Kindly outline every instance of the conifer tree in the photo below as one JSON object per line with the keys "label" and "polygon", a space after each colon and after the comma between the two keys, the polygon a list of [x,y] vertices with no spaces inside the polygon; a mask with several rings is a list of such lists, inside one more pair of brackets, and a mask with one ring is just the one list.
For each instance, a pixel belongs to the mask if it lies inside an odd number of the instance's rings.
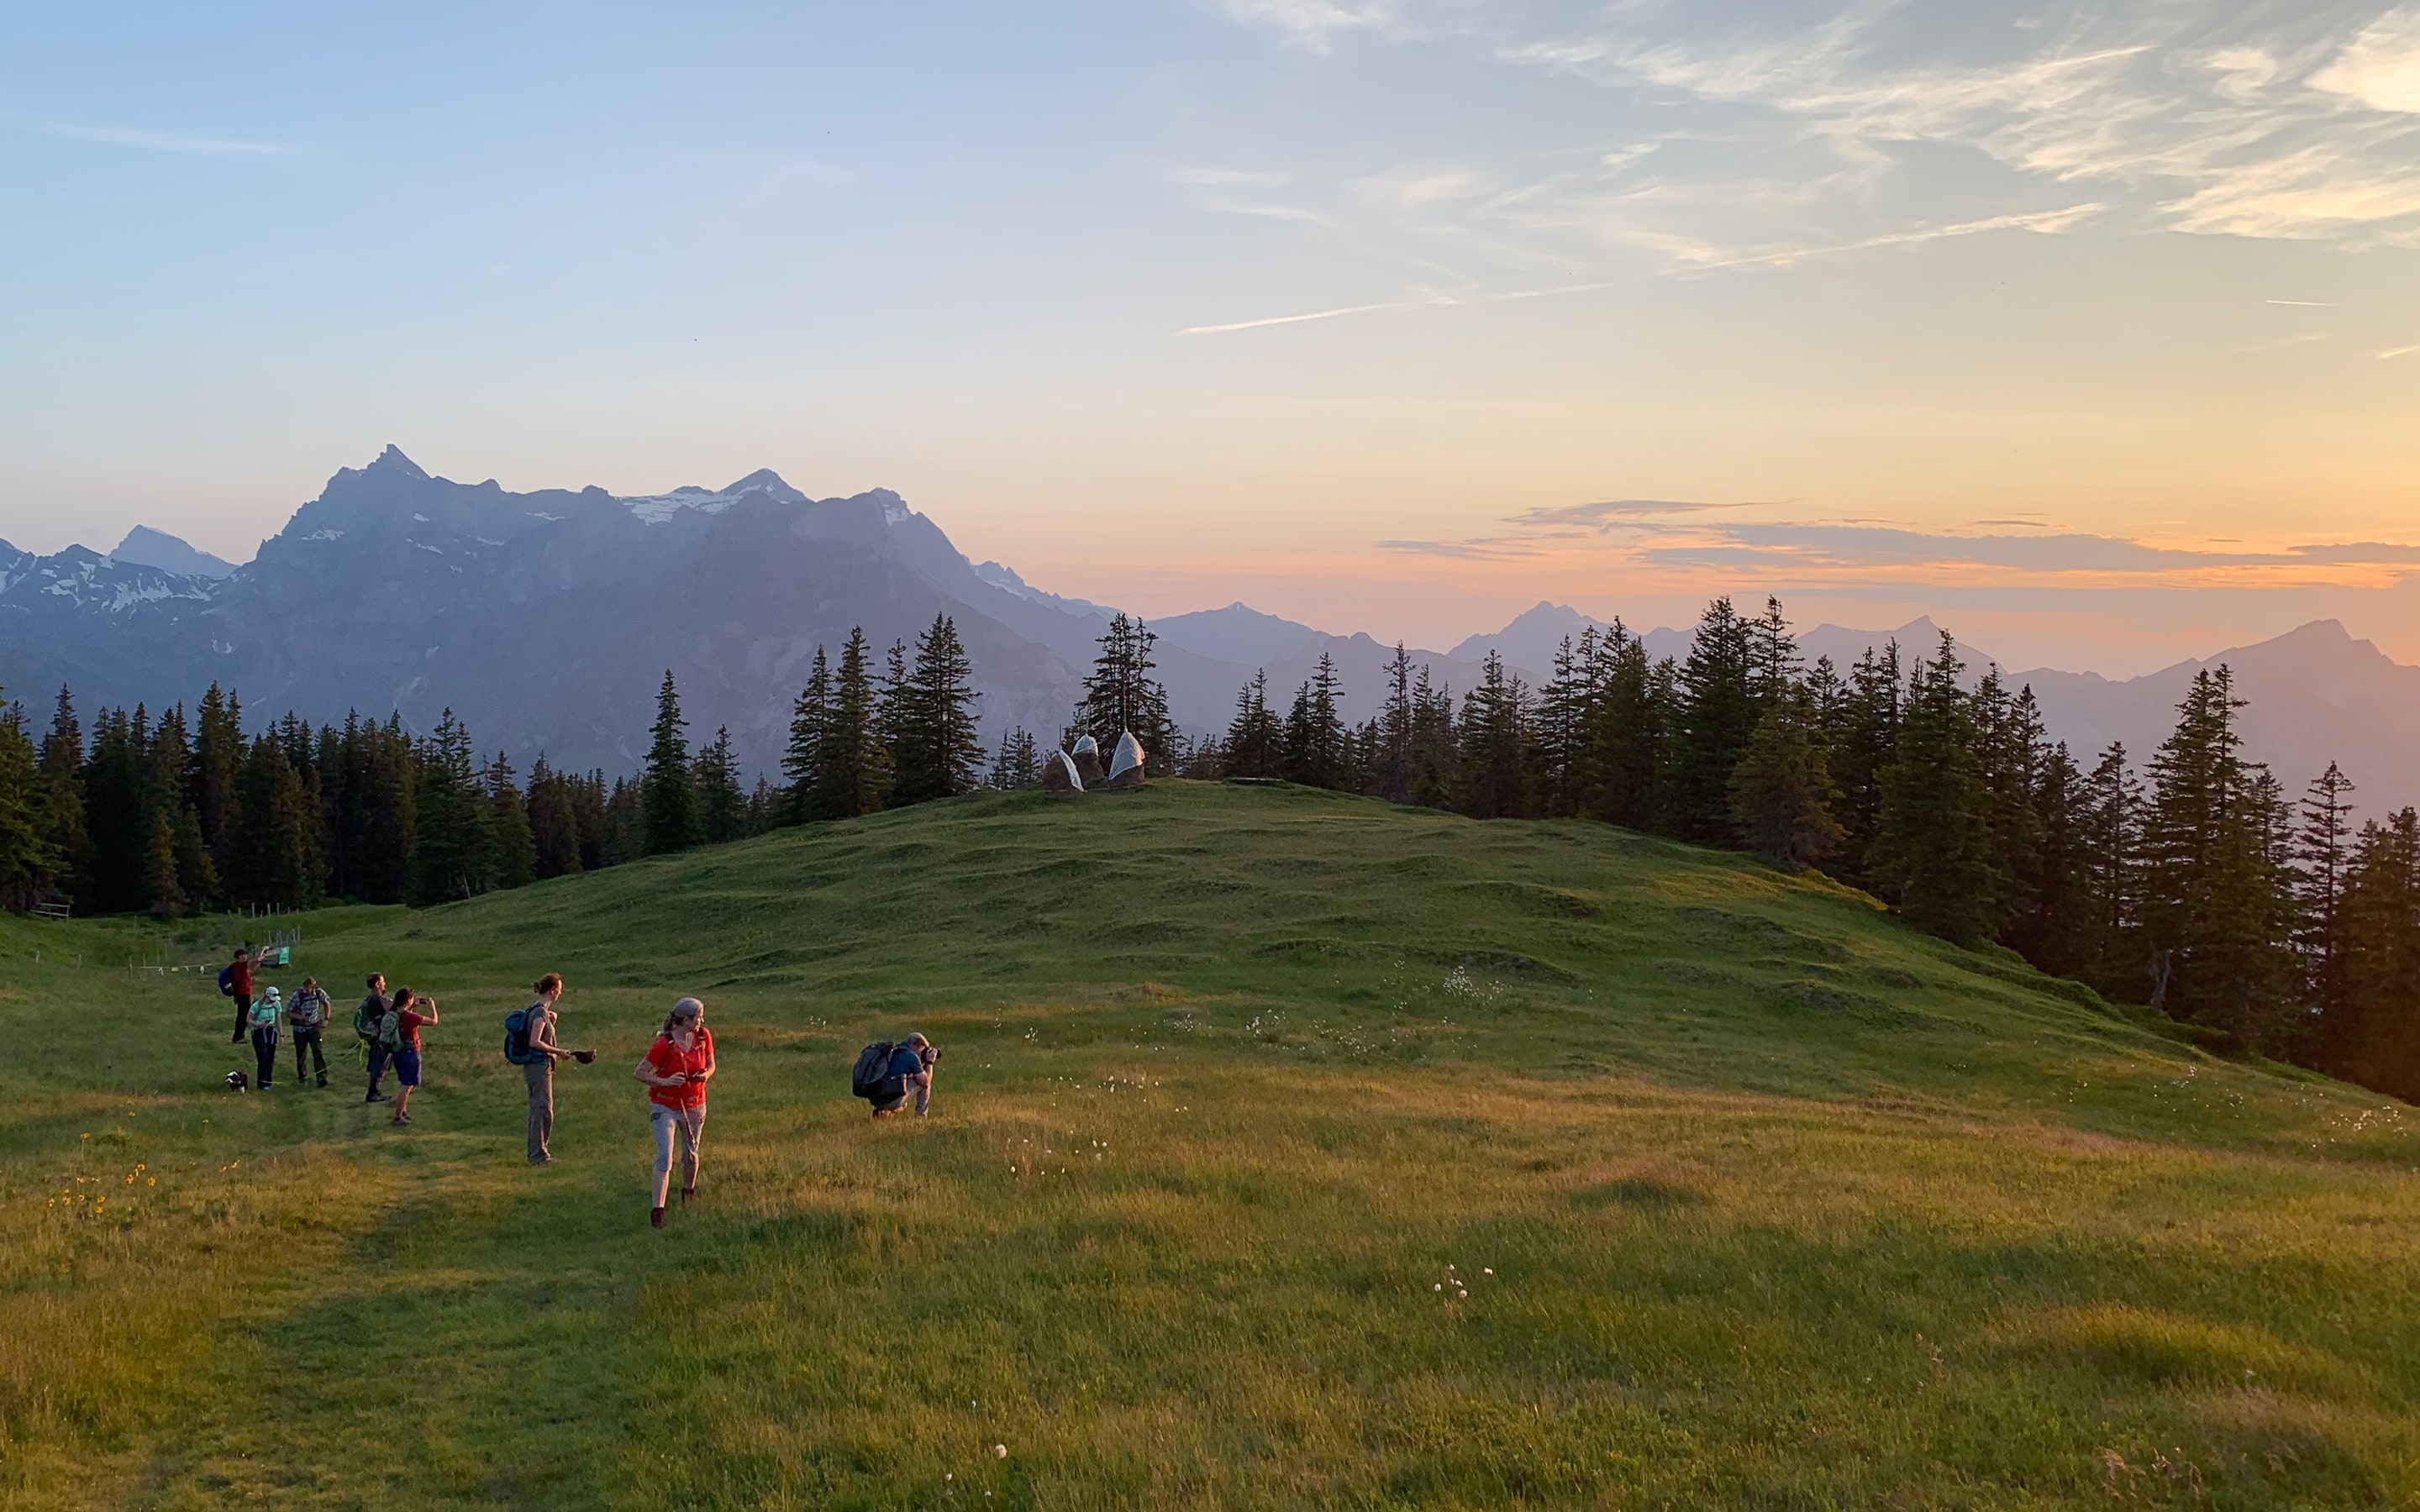
{"label": "conifer tree", "polygon": [[1031,733],[1020,725],[1003,734],[1001,747],[987,781],[990,788],[1006,791],[1031,788],[1039,785],[1040,774],[1036,744]]}
{"label": "conifer tree", "polygon": [[1166,689],[1152,674],[1157,667],[1151,656],[1158,639],[1142,621],[1117,612],[1098,641],[1099,650],[1071,722],[1078,734],[1091,734],[1106,753],[1113,748],[1121,733],[1131,731],[1146,748],[1148,770],[1156,775],[1166,772],[1175,748],[1175,727],[1170,716]]}
{"label": "conifer tree", "polygon": [[2342,881],[2340,903],[2340,989],[2338,1001],[2320,1020],[2317,1060],[2326,1071],[2409,1101],[2420,1100],[2420,813],[2409,808],[2364,825]]}
{"label": "conifer tree", "polygon": [[87,872],[89,847],[84,781],[85,750],[82,725],[75,713],[70,691],[64,684],[57,694],[53,722],[40,744],[32,810],[47,859],[41,879],[44,887],[62,885],[75,891]]}
{"label": "conifer tree", "polygon": [[1284,726],[1280,773],[1288,780],[1318,788],[1347,791],[1355,785],[1350,735],[1339,713],[1341,680],[1331,656],[1324,652],[1311,678],[1301,686]]}
{"label": "conifer tree", "polygon": [[876,690],[873,723],[881,807],[895,807],[900,801],[894,795],[912,717],[909,707],[907,653],[904,641],[894,640],[886,654],[883,674]]}
{"label": "conifer tree", "polygon": [[417,755],[414,800],[415,827],[408,901],[417,905],[442,903],[476,895],[487,887],[490,858],[486,797],[474,765],[471,736],[448,707]]}
{"label": "conifer tree", "polygon": [[716,738],[700,748],[692,767],[693,786],[699,799],[703,839],[709,843],[723,843],[742,838],[749,832],[748,799],[732,748],[727,726],[718,727]]}
{"label": "conifer tree", "polygon": [[487,885],[499,890],[525,887],[536,878],[536,845],[526,800],[515,781],[516,774],[505,753],[499,749],[483,773],[486,798]]}
{"label": "conifer tree", "polygon": [[238,774],[236,811],[239,817],[229,885],[237,901],[260,906],[294,909],[314,906],[323,898],[324,864],[318,843],[318,813],[283,746],[272,733],[256,738]]}
{"label": "conifer tree", "polygon": [[1475,818],[1520,818],[1530,812],[1531,785],[1526,737],[1528,715],[1527,691],[1517,675],[1507,675],[1499,656],[1492,648],[1483,659],[1480,682],[1465,697],[1459,723],[1456,762],[1462,784],[1457,808]]}
{"label": "conifer tree", "polygon": [[1673,793],[1680,837],[1711,845],[1725,845],[1732,837],[1730,783],[1731,773],[1745,753],[1761,714],[1756,631],[1739,617],[1729,597],[1712,602],[1694,632],[1689,656],[1679,671],[1680,699],[1673,746]]}
{"label": "conifer tree", "polygon": [[2146,928],[2155,979],[2153,1003],[2174,1016],[2209,1023],[2246,1048],[2277,1049],[2294,1030],[2282,994],[2291,975],[2289,945],[2279,927],[2288,920],[2290,878],[2276,865],[2285,817],[2273,782],[2241,758],[2237,717],[2243,704],[2234,692],[2230,668],[2197,672],[2179,711],[2179,725],[2151,761],[2152,794],[2146,824]]}
{"label": "conifer tree", "polygon": [[[644,828],[642,799],[642,782],[617,776],[600,806],[597,828],[598,867],[622,864],[644,855]],[[596,776],[601,783],[601,772]]]}
{"label": "conifer tree", "polygon": [[1415,712],[1413,678],[1406,647],[1399,640],[1386,669],[1385,702],[1376,722],[1375,740],[1367,764],[1373,793],[1396,804],[1408,805],[1415,801]]}
{"label": "conifer tree", "polygon": [[2300,878],[2299,900],[2303,928],[2299,941],[2313,1009],[2324,1020],[2343,997],[2341,904],[2346,872],[2355,834],[2350,820],[2354,786],[2333,760],[2322,774],[2310,783],[2302,807],[2302,822],[2297,847]]}
{"label": "conifer tree", "polygon": [[42,822],[37,751],[29,733],[23,705],[13,702],[0,709],[0,907],[20,911],[29,906],[47,887],[56,861]]}
{"label": "conifer tree", "polygon": [[1587,788],[1583,811],[1603,821],[1642,831],[1660,827],[1666,815],[1670,727],[1673,721],[1671,663],[1652,664],[1642,642],[1617,618],[1598,642],[1597,688],[1587,708],[1582,733]]}
{"label": "conifer tree", "polygon": [[1745,754],[1731,774],[1732,816],[1743,844],[1771,864],[1791,869],[1813,865],[1838,842],[1842,831],[1828,809],[1834,793],[1822,748],[1816,738],[1817,721],[1812,698],[1805,689],[1785,686],[1771,696]]}
{"label": "conifer tree", "polygon": [[150,810],[151,828],[146,854],[146,889],[150,895],[148,909],[157,918],[173,918],[184,912],[186,901],[179,876],[175,825],[166,807],[161,805]]}
{"label": "conifer tree", "polygon": [[1237,692],[1236,714],[1222,740],[1227,776],[1269,779],[1280,776],[1284,755],[1284,728],[1266,701],[1267,678],[1264,668]]}
{"label": "conifer tree", "polygon": [[700,843],[705,837],[699,798],[690,768],[689,748],[673,672],[667,670],[659,692],[658,710],[642,785],[643,843],[644,854],[653,855],[681,850]]}
{"label": "conifer tree", "polygon": [[1839,794],[1834,811],[1843,826],[1843,840],[1826,870],[1854,886],[1871,886],[1868,864],[1879,827],[1882,774],[1895,758],[1902,709],[1903,682],[1900,646],[1892,640],[1880,648],[1868,647],[1849,674],[1826,739],[1830,768]]}
{"label": "conifer tree", "polygon": [[978,734],[971,666],[950,616],[940,614],[919,638],[912,670],[907,673],[899,699],[898,744],[892,801],[895,804],[918,803],[971,791],[977,782],[985,751]]}
{"label": "conifer tree", "polygon": [[1576,642],[1566,635],[1554,655],[1551,676],[1540,691],[1531,720],[1532,770],[1536,812],[1544,817],[1568,817],[1582,810],[1586,733],[1594,691],[1589,676],[1598,659],[1596,629],[1589,625]]}
{"label": "conifer tree", "polygon": [[845,819],[876,811],[882,805],[888,783],[875,723],[875,693],[867,664],[867,645],[861,627],[851,631],[832,678],[832,696],[817,764],[818,791],[813,816],[823,819]]}
{"label": "conifer tree", "polygon": [[783,815],[785,824],[802,823],[818,816],[816,805],[820,780],[820,761],[832,696],[831,675],[824,646],[817,644],[807,682],[795,702],[786,748],[781,765],[785,781]]}
{"label": "conifer tree", "polygon": [[534,761],[527,786],[526,810],[532,842],[532,873],[536,880],[577,873],[588,869],[583,856],[580,805],[573,787],[574,780],[551,766],[542,752]]}
{"label": "conifer tree", "polygon": [[197,812],[200,826],[214,865],[223,879],[231,877],[237,819],[237,770],[246,757],[247,746],[242,733],[240,701],[212,683],[197,707],[192,768],[187,773],[188,800]]}
{"label": "conifer tree", "polygon": [[1424,662],[1417,672],[1412,701],[1412,729],[1413,802],[1419,806],[1441,810],[1452,807],[1458,787],[1457,747],[1450,687],[1432,685],[1429,666]]}
{"label": "conifer tree", "polygon": [[1868,868],[1885,896],[1917,927],[1970,948],[1987,942],[1995,934],[2008,883],[1996,871],[1977,751],[1978,733],[1958,679],[1964,667],[1946,631],[1934,660],[1918,668],[1911,679],[1893,761],[1881,774],[1876,840]]}

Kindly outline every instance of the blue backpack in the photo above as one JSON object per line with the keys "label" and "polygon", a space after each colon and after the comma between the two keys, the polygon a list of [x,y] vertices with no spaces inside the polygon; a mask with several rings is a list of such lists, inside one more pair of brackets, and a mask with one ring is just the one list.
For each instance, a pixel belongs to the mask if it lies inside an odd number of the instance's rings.
{"label": "blue backpack", "polygon": [[855,1096],[876,1103],[886,1103],[897,1099],[904,1089],[901,1079],[889,1073],[889,1068],[895,1047],[892,1041],[878,1041],[867,1045],[861,1053],[852,1070],[852,1091]]}
{"label": "blue backpack", "polygon": [[223,995],[232,997],[234,994],[234,985],[231,966],[225,966],[218,975],[218,987]]}
{"label": "blue backpack", "polygon": [[530,1048],[531,1009],[522,1009],[508,1014],[504,1019],[504,1059],[513,1064],[523,1065],[532,1064],[549,1058]]}

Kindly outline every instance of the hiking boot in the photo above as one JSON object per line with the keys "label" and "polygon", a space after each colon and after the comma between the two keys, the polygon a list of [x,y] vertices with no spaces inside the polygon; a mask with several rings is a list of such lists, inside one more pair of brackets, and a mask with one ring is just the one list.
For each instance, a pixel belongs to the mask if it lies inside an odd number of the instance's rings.
{"label": "hiking boot", "polygon": [[390,1123],[395,1126],[408,1126],[411,1121],[408,1116],[398,1115],[391,1119]]}
{"label": "hiking boot", "polygon": [[695,1198],[697,1189],[693,1187],[685,1187],[680,1190],[680,1201],[684,1206]]}
{"label": "hiking boot", "polygon": [[241,1043],[244,1040],[244,1034],[240,1030],[232,1035],[229,1043]]}
{"label": "hiking boot", "polygon": [[325,1088],[330,1085],[326,1073],[322,1073],[318,1076],[316,1084],[317,1088]]}
{"label": "hiking boot", "polygon": [[659,1206],[650,1209],[650,1224],[652,1227],[660,1229],[664,1226],[665,1208]]}
{"label": "hiking boot", "polygon": [[533,1166],[539,1166],[550,1165],[555,1163],[551,1154],[532,1159],[527,1163]]}
{"label": "hiking boot", "polygon": [[365,1103],[376,1103],[390,1101],[384,1093],[372,1092],[365,1095]]}

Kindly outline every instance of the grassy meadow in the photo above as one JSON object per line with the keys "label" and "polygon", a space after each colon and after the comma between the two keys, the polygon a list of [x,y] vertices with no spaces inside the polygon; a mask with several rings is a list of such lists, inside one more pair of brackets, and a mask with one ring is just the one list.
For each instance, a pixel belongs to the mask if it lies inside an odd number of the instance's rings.
{"label": "grassy meadow", "polygon": [[[1483,824],[1311,791],[1165,783],[1135,795],[987,795],[562,880],[439,910],[332,909],[307,916],[287,991],[311,970],[338,999],[338,1085],[232,1096],[220,1078],[251,1061],[207,972],[162,975],[127,963],[201,962],[233,940],[225,922],[0,922],[0,1503],[9,1508],[1619,1508],[2420,1507],[2420,1114],[2311,1074],[2229,1062],[2079,989],[1910,933],[1861,896],[1749,862],[1583,824]],[[677,994],[703,995],[719,1042],[700,1203],[647,1228],[645,1097],[628,1069]],[[412,1128],[362,1104],[349,1014],[368,968],[440,997]],[[563,1039],[603,1055],[559,1072],[555,1166],[523,1165],[520,1073],[500,1057],[501,1021],[543,969],[567,976]],[[943,1046],[933,1119],[870,1121],[845,1087],[856,1048],[913,1027]]]}

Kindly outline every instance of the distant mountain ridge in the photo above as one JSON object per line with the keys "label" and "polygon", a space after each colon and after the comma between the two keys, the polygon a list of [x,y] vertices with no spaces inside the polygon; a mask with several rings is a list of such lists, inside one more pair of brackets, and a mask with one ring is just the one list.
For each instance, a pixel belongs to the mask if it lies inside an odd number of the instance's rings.
{"label": "distant mountain ridge", "polygon": [[[818,501],[765,469],[716,488],[690,486],[659,495],[617,496],[598,487],[519,493],[432,476],[392,446],[364,469],[344,469],[245,564],[232,565],[143,526],[106,556],[77,546],[42,557],[0,543],[0,688],[39,707],[65,682],[84,705],[189,702],[212,681],[239,690],[256,717],[292,709],[316,721],[394,710],[424,731],[450,705],[482,744],[524,766],[541,749],[559,764],[628,770],[643,752],[657,683],[667,666],[678,677],[693,738],[727,724],[752,774],[773,771],[812,654],[861,625],[877,648],[916,636],[939,612],[954,615],[973,661],[986,741],[1017,724],[1053,740],[1072,707],[1111,608],[1035,589],[1002,563],[971,563],[935,523],[889,489]],[[2141,760],[2165,736],[2193,671],[2226,660],[2247,700],[2246,753],[2270,763],[2293,792],[2335,758],[2360,785],[2364,813],[2420,800],[2420,673],[2325,620],[2273,640],[2123,681],[2043,668],[2006,675],[2034,687],[2051,732],[2086,758],[2115,738]],[[1265,668],[1273,702],[1288,700],[1324,655],[1335,659],[1354,721],[1377,712],[1392,648],[1365,634],[1329,633],[1237,604],[1152,621],[1173,714],[1196,734],[1224,728],[1242,685]],[[1493,634],[1470,637],[1449,651],[1411,650],[1437,685],[1467,690],[1491,650],[1533,685],[1550,671],[1560,641],[1604,621],[1544,601]],[[1895,639],[1910,657],[1930,655],[1939,629],[1924,618],[1887,632],[1820,625],[1799,636],[1802,654],[1849,665],[1869,647]],[[1652,656],[1686,656],[1690,632],[1663,626],[1640,632]],[[1974,675],[1993,658],[1965,646]]]}

